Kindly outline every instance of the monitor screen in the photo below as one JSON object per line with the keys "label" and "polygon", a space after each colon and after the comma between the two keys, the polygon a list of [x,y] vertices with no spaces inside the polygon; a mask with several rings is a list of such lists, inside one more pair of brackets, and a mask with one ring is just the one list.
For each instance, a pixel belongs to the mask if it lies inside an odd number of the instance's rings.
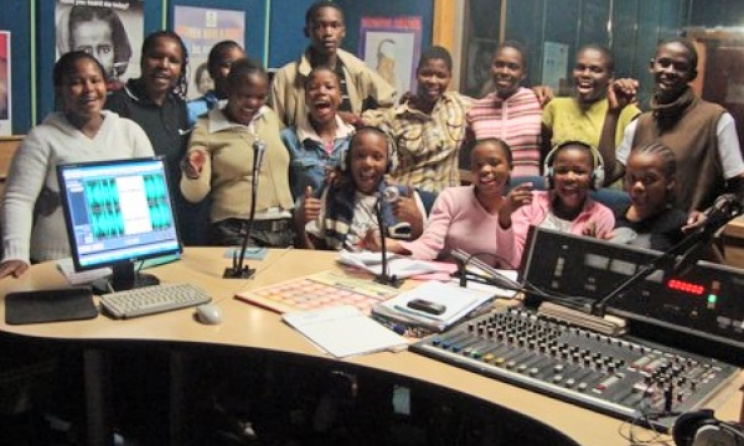
{"label": "monitor screen", "polygon": [[158,157],[57,165],[57,172],[73,262],[78,271],[110,266],[114,269],[113,281],[117,280],[117,274],[134,275],[134,262],[150,258],[181,253],[181,247],[168,184],[164,159]]}

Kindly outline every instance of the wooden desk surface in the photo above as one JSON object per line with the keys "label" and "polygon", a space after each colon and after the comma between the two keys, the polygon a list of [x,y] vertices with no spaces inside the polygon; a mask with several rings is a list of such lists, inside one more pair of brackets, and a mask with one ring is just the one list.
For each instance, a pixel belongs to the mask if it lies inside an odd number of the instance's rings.
{"label": "wooden desk surface", "polygon": [[[220,276],[230,261],[222,258],[223,248],[196,248],[185,251],[182,261],[149,270],[165,282],[189,281],[210,291],[215,302],[223,309],[224,321],[221,325],[209,326],[197,323],[193,318],[193,310],[189,309],[124,321],[110,319],[104,316],[85,321],[16,326],[5,324],[4,300],[0,300],[0,330],[24,336],[76,340],[123,340],[208,343],[291,353],[320,360],[337,361],[318,350],[299,334],[281,322],[279,315],[234,299],[235,293],[246,289],[257,288],[291,278],[334,268],[335,253],[294,250],[271,250],[264,261],[249,261],[250,266],[259,269],[253,280],[225,280]],[[563,433],[582,445],[628,445],[618,433],[623,421],[464,370],[409,352],[394,353],[384,352],[340,361],[348,365],[373,369],[459,392],[508,409],[541,422]],[[64,278],[57,272],[53,263],[34,266],[31,271],[19,279],[0,280],[0,296],[14,290],[58,288],[65,285]],[[738,389],[744,381],[743,373],[709,402],[708,407],[715,409],[717,417],[727,420],[738,419],[741,395]]]}

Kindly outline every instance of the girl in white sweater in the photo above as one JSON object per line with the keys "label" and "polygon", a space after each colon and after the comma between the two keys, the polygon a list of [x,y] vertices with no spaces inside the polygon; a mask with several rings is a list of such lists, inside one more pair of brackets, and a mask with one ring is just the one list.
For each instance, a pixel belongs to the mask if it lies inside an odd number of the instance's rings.
{"label": "girl in white sweater", "polygon": [[30,263],[67,257],[71,254],[60,201],[56,164],[153,156],[152,146],[144,131],[135,123],[103,109],[106,97],[106,75],[99,62],[86,52],[77,51],[63,55],[54,66],[53,75],[58,112],[52,113],[39,125],[31,129],[15,154],[8,176],[1,216],[4,255],[0,268],[0,278],[10,275],[18,277],[28,269]]}

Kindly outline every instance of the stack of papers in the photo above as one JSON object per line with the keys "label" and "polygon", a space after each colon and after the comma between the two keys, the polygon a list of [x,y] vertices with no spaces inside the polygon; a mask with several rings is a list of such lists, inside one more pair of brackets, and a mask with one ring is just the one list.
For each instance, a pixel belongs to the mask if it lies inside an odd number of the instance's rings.
{"label": "stack of papers", "polygon": [[351,306],[337,306],[316,310],[286,313],[282,317],[285,322],[300,332],[319,347],[334,356],[339,358],[388,350],[396,351],[407,347],[407,340],[366,316],[356,308]]}
{"label": "stack of papers", "polygon": [[[451,283],[427,282],[412,290],[399,295],[373,307],[373,314],[405,323],[407,322],[428,328],[434,331],[442,331],[461,321],[478,310],[490,304],[495,296],[492,291],[472,288],[463,288]],[[412,308],[408,304],[417,298],[445,308],[441,314],[435,314]]]}

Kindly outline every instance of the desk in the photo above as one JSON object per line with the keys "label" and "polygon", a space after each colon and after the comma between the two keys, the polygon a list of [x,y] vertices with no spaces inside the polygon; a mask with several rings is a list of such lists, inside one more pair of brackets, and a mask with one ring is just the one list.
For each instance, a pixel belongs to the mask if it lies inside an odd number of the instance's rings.
{"label": "desk", "polygon": [[[622,421],[577,406],[535,393],[409,352],[395,353],[385,352],[343,360],[336,360],[319,351],[299,334],[281,322],[280,316],[232,298],[238,291],[265,286],[290,278],[334,268],[335,253],[294,250],[271,250],[264,261],[249,261],[250,265],[258,270],[254,280],[225,280],[220,276],[230,260],[222,258],[223,248],[191,248],[184,253],[182,261],[151,269],[164,282],[189,281],[210,291],[215,302],[223,309],[224,322],[217,326],[201,325],[193,320],[193,310],[188,309],[126,321],[113,320],[103,316],[87,321],[15,326],[5,324],[4,300],[0,306],[0,330],[21,336],[81,342],[83,346],[90,345],[90,353],[85,354],[94,377],[98,358],[95,351],[107,342],[134,341],[185,344],[212,344],[296,355],[311,361],[332,361],[339,366],[382,373],[403,381],[429,386],[457,395],[474,398],[486,404],[505,408],[519,415],[539,421],[545,428],[561,432],[580,445],[624,446],[628,443],[617,433]],[[7,279],[0,282],[0,294],[4,296],[10,290],[46,289],[64,286],[64,278],[56,272],[54,263],[36,265],[18,280]],[[738,419],[740,396],[738,389],[744,380],[742,374],[708,404],[723,419]]]}

